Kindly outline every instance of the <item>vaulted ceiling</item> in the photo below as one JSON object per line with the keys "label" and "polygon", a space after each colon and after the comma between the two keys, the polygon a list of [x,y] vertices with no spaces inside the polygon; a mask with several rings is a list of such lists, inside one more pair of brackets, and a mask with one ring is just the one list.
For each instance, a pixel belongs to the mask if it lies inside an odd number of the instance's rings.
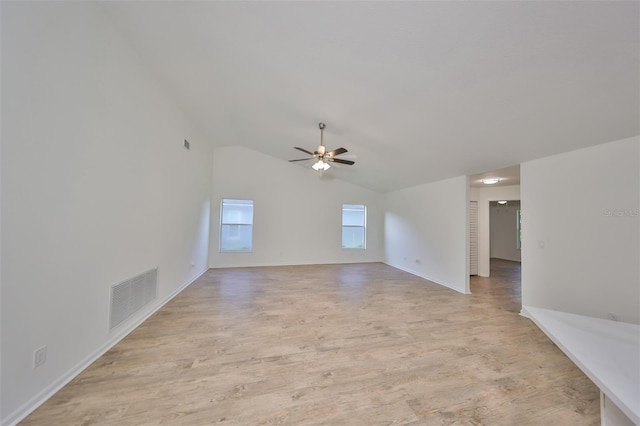
{"label": "vaulted ceiling", "polygon": [[281,167],[308,167],[311,174],[311,162],[285,163],[287,159],[301,158],[294,145],[313,151],[319,142],[318,121],[326,122],[325,143],[329,149],[345,146],[350,152],[341,157],[357,161],[354,166],[333,167],[329,172],[344,180],[382,192],[466,174],[470,175],[514,165],[528,160],[637,135],[640,121],[639,50],[639,3],[634,1],[558,2],[457,2],[106,2],[101,5],[158,81],[216,146],[242,145],[284,160]]}

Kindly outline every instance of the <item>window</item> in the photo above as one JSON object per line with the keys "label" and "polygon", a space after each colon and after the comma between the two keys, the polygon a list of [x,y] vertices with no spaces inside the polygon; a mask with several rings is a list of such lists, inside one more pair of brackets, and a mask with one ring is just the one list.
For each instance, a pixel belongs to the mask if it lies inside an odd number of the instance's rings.
{"label": "window", "polygon": [[342,208],[342,248],[359,249],[366,249],[366,206],[362,205],[355,205],[345,204]]}
{"label": "window", "polygon": [[516,213],[516,222],[517,230],[516,228],[517,242],[516,240],[517,249],[521,249],[522,232],[521,225],[521,210],[517,208]]}
{"label": "window", "polygon": [[248,252],[252,250],[253,205],[253,200],[223,199],[221,209],[220,242],[220,252]]}

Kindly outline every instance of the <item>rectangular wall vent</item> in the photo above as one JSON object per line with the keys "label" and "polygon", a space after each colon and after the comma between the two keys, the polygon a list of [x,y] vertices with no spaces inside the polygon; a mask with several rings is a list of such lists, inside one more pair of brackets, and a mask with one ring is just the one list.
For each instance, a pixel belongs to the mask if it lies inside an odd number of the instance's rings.
{"label": "rectangular wall vent", "polygon": [[158,269],[156,268],[145,272],[121,283],[116,284],[111,287],[110,314],[110,329],[112,329],[120,324],[156,297],[157,291],[157,287]]}

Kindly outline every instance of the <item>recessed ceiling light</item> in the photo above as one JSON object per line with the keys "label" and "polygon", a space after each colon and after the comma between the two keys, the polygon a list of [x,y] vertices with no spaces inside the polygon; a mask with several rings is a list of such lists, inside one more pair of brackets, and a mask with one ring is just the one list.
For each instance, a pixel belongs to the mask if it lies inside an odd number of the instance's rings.
{"label": "recessed ceiling light", "polygon": [[483,183],[489,185],[498,183],[501,180],[498,178],[486,178],[482,179],[482,181]]}

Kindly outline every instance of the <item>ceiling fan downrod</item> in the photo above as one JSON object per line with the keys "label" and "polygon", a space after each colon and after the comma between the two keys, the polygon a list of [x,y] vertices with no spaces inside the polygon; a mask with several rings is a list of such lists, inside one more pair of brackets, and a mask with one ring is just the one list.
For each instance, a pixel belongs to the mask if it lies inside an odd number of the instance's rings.
{"label": "ceiling fan downrod", "polygon": [[323,131],[326,126],[325,123],[321,122],[319,124],[319,128],[321,132],[321,142],[319,148],[318,146],[317,154],[318,154],[322,157],[324,156],[325,152],[325,148],[323,142]]}

